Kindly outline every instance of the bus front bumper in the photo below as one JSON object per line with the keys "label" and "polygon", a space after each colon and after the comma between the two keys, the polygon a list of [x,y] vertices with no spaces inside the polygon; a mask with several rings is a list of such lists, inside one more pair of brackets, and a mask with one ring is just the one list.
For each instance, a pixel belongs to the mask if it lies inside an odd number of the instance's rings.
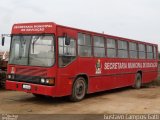
{"label": "bus front bumper", "polygon": [[12,81],[6,80],[6,89],[9,90],[23,91],[28,93],[39,94],[43,95],[50,96],[54,97],[55,93],[55,87],[53,86],[49,86],[36,84],[21,82]]}

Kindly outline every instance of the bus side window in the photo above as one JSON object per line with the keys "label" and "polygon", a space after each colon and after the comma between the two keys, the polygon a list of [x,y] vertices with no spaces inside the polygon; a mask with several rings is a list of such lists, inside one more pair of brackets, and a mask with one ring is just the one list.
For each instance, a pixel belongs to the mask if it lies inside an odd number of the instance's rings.
{"label": "bus side window", "polygon": [[158,58],[157,57],[157,51],[155,45],[153,48],[154,55],[154,59]]}
{"label": "bus side window", "polygon": [[118,40],[118,57],[121,58],[128,58],[128,51],[127,42],[125,41]]}
{"label": "bus side window", "polygon": [[91,40],[91,36],[89,35],[84,34],[80,33],[78,33],[78,55],[82,57],[91,57],[92,55],[92,49],[91,42],[92,44]]}
{"label": "bus side window", "polygon": [[147,45],[147,59],[153,59],[153,47],[151,45]]}
{"label": "bus side window", "polygon": [[137,44],[138,43],[129,42],[129,52],[130,58],[136,58],[134,59],[138,58]]}
{"label": "bus side window", "polygon": [[59,49],[59,53],[58,57],[59,55],[59,60],[58,60],[60,68],[61,67],[66,66],[67,65],[73,61],[76,57],[76,43],[74,39],[71,39],[70,41],[70,45],[65,45],[65,41],[63,37],[59,37],[58,40]]}
{"label": "bus side window", "polygon": [[111,58],[115,58],[116,56],[116,40],[112,39],[107,39],[107,45],[106,43],[107,47],[107,57]]}
{"label": "bus side window", "polygon": [[145,59],[146,58],[146,54],[144,53],[146,53],[145,46],[144,44],[138,44],[139,50],[139,59]]}
{"label": "bus side window", "polygon": [[97,57],[105,57],[105,53],[104,42],[104,38],[102,37],[95,36],[93,37],[94,43],[94,56]]}

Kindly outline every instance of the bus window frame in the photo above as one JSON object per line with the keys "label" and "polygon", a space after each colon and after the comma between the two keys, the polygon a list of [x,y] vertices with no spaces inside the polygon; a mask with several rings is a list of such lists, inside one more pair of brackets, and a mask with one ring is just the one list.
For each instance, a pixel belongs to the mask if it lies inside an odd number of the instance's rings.
{"label": "bus window frame", "polygon": [[[78,32],[77,34],[77,56],[81,58],[90,58],[94,57],[93,43],[93,39],[92,34],[87,33],[83,32]],[[78,34],[81,34],[90,36],[91,44],[90,46],[86,45],[88,46],[84,45],[80,45],[78,42],[79,41],[78,37],[79,39]],[[79,46],[91,47],[91,56],[81,56],[79,53]]]}
{"label": "bus window frame", "polygon": [[57,52],[57,66],[60,68],[64,68],[68,66],[74,62],[78,57],[77,49],[78,51],[77,47],[78,49],[77,44],[77,40],[76,39],[71,37],[71,40],[72,38],[75,42],[75,48],[76,52],[75,50],[76,55],[74,59],[70,62],[64,66],[60,66],[59,63],[59,38],[64,38],[64,36],[58,36],[57,39],[57,49],[58,47]]}
{"label": "bus window frame", "polygon": [[[14,35],[16,36],[20,35],[18,36],[22,35],[20,36],[26,35],[24,36],[29,36],[34,35],[32,36],[41,35],[50,35],[54,38],[53,41],[55,46],[54,47],[54,51],[55,53],[54,52],[55,56],[54,64],[51,66],[39,66],[25,65],[11,64],[8,65],[24,66],[35,67],[49,68],[50,68],[54,67],[57,63],[56,56],[57,58],[56,51],[56,37],[55,33],[46,33],[38,34],[40,33],[36,34],[11,34],[11,35],[10,49],[9,49],[11,52],[11,48],[13,43],[12,44],[13,40],[14,39],[12,39]],[[10,55],[9,53],[9,59],[10,57],[11,53]],[[29,52],[30,54],[30,50],[29,48]]]}

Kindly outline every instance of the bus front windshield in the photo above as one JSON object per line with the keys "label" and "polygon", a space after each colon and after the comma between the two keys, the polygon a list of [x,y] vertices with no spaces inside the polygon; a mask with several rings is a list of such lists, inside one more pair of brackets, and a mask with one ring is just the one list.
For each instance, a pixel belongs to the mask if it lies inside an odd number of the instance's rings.
{"label": "bus front windshield", "polygon": [[53,65],[55,61],[54,36],[52,35],[15,35],[13,36],[12,37],[12,42],[11,46],[9,64],[25,65],[34,66],[41,66],[48,67]]}

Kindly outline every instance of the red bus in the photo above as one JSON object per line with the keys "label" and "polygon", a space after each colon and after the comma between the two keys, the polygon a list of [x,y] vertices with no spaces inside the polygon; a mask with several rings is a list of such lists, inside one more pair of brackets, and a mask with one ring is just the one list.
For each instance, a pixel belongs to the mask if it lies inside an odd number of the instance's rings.
{"label": "red bus", "polygon": [[128,86],[132,86],[136,88],[141,88],[142,83],[146,83],[150,82],[156,78],[158,74],[158,45],[134,40],[103,34],[64,26],[49,22],[45,23],[27,23],[17,24],[13,25],[11,36],[11,42],[9,63],[8,68],[6,85],[6,89],[11,90],[22,91],[33,94],[36,96],[50,96],[54,97],[69,96],[72,101],[79,101],[83,99],[86,94],[118,88]]}

